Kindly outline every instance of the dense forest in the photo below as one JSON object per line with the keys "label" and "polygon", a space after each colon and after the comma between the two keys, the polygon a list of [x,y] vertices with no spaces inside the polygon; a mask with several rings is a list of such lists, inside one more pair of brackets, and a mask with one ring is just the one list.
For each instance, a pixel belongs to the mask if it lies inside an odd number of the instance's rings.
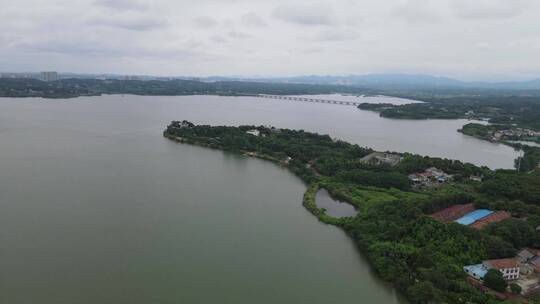
{"label": "dense forest", "polygon": [[[540,246],[540,238],[535,228],[540,224],[540,173],[521,173],[509,170],[492,170],[453,160],[427,157],[405,153],[400,155],[402,160],[395,166],[380,164],[368,164],[359,160],[374,151],[369,148],[355,145],[323,135],[298,130],[278,129],[260,126],[244,126],[236,127],[197,125],[187,121],[170,123],[163,135],[176,141],[239,153],[270,160],[287,167],[309,185],[303,200],[304,206],[322,221],[342,227],[354,240],[369,259],[374,270],[384,279],[392,283],[413,303],[500,303],[492,296],[481,292],[466,283],[462,266],[479,262],[485,259],[513,257],[519,249],[525,246]],[[479,230],[453,223],[445,224],[434,220],[426,215],[452,205],[472,202],[479,208],[510,211],[514,218],[488,225],[487,229]],[[353,204],[360,212],[353,218],[332,218],[314,204],[315,193],[321,188],[325,188],[336,198]],[[454,181],[437,189],[413,189],[409,183],[407,175],[430,167],[437,167],[454,176]],[[483,176],[483,182],[471,181],[469,176]]]}

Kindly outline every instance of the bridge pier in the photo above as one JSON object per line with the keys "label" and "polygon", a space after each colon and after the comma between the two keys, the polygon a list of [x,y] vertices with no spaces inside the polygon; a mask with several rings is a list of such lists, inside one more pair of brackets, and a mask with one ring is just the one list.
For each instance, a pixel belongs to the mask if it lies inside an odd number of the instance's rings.
{"label": "bridge pier", "polygon": [[320,99],[301,97],[288,96],[274,95],[259,94],[255,97],[264,98],[278,100],[299,101],[303,102],[322,103],[340,105],[353,106],[357,106],[361,104],[358,102],[346,101],[332,100]]}

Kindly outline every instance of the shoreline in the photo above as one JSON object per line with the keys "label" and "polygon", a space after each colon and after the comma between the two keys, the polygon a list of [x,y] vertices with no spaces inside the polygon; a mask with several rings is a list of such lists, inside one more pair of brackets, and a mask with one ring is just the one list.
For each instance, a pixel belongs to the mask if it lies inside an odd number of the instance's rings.
{"label": "shoreline", "polygon": [[[308,211],[320,221],[324,223],[338,226],[342,226],[345,218],[336,218],[325,214],[324,210],[316,206],[316,195],[319,190],[325,188],[321,186],[319,182],[306,183],[303,179],[302,181],[306,184],[306,190],[303,195],[302,204],[305,208]],[[240,151],[240,153],[236,153],[232,151],[225,150],[219,147],[196,141],[191,141],[168,134],[164,132],[164,137],[175,142],[217,150],[234,153],[238,155],[243,155],[247,157],[252,157],[263,160],[269,161],[281,167],[286,167],[288,166],[280,162],[280,161],[268,155],[252,154],[246,151]],[[346,202],[354,206],[356,206],[348,201]],[[294,173],[289,170],[290,173]]]}

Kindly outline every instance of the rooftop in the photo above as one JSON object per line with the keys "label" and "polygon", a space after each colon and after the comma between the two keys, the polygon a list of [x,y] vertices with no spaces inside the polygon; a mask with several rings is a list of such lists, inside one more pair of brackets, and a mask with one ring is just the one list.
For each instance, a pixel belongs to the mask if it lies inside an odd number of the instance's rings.
{"label": "rooftop", "polygon": [[517,260],[513,258],[509,258],[505,259],[501,259],[489,260],[484,261],[484,265],[491,268],[499,269],[514,268],[519,267],[519,264]]}
{"label": "rooftop", "polygon": [[480,279],[482,279],[486,274],[488,270],[488,268],[483,264],[477,264],[475,265],[463,266],[464,271],[475,278]]}
{"label": "rooftop", "polygon": [[531,264],[536,267],[540,266],[540,256],[537,256],[533,258],[528,262]]}
{"label": "rooftop", "polygon": [[477,229],[481,229],[491,223],[498,222],[502,221],[511,217],[510,213],[506,211],[498,211],[478,220],[470,226]]}
{"label": "rooftop", "polygon": [[493,211],[485,209],[480,209],[473,211],[454,221],[456,222],[463,225],[469,225],[493,213]]}
{"label": "rooftop", "polygon": [[474,211],[474,205],[472,204],[462,204],[458,205],[454,205],[452,206],[439,211],[432,214],[431,217],[437,220],[444,222],[450,222],[455,220],[473,211]]}
{"label": "rooftop", "polygon": [[536,253],[532,251],[527,248],[525,248],[518,252],[517,256],[520,260],[521,262],[525,262],[535,257],[536,257]]}

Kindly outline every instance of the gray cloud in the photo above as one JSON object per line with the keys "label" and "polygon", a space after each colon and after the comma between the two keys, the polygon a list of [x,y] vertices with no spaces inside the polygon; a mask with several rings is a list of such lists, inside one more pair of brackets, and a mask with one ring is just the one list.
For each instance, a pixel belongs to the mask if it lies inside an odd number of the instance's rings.
{"label": "gray cloud", "polygon": [[228,41],[225,37],[218,35],[214,35],[210,37],[211,41],[215,42],[216,43],[222,44],[228,42]]}
{"label": "gray cloud", "polygon": [[438,10],[437,11],[436,1],[432,0],[406,0],[394,8],[393,12],[396,17],[407,21],[412,24],[419,24],[432,23],[441,21],[442,17]]}
{"label": "gray cloud", "polygon": [[250,27],[266,27],[267,23],[260,17],[256,14],[252,12],[250,13],[245,14],[241,17],[241,21],[243,25]]}
{"label": "gray cloud", "polygon": [[476,0],[472,1],[466,0],[451,0],[452,7],[457,15],[464,18],[477,19],[503,19],[515,17],[523,13],[529,6],[530,1],[524,0],[514,0],[510,1],[504,0]]}
{"label": "gray cloud", "polygon": [[377,72],[396,72],[431,73],[468,79],[489,78],[516,79],[540,74],[540,41],[538,37],[540,0],[309,0],[199,0],[195,2],[183,0],[3,0],[0,12],[0,68],[7,71],[22,71],[46,69],[75,72],[106,72],[169,75],[245,74],[250,75],[346,74]]}
{"label": "gray cloud", "polygon": [[70,41],[46,40],[48,41],[28,42],[18,45],[19,48],[32,53],[52,53],[63,54],[73,56],[88,56],[92,57],[96,56],[117,57],[126,56],[125,51],[120,48],[117,48],[112,45],[104,45],[95,41],[85,41],[83,40],[74,42]]}
{"label": "gray cloud", "polygon": [[213,18],[205,16],[202,16],[198,17],[193,20],[195,25],[200,28],[204,28],[207,29],[216,27],[219,23],[218,21]]}
{"label": "gray cloud", "polygon": [[351,30],[345,29],[334,29],[330,30],[325,30],[321,31],[312,37],[313,40],[318,41],[344,41],[353,40],[358,38],[357,34]]}
{"label": "gray cloud", "polygon": [[330,25],[335,23],[332,13],[332,10],[330,6],[321,4],[314,4],[302,5],[296,4],[294,5],[282,5],[277,7],[273,12],[274,17],[287,22],[304,25]]}
{"label": "gray cloud", "polygon": [[11,45],[15,45],[20,39],[21,38],[8,34],[4,33],[0,33],[0,45],[2,45],[7,48],[13,46]]}
{"label": "gray cloud", "polygon": [[195,57],[195,53],[188,48],[154,48],[143,46],[139,46],[121,38],[116,44],[109,43],[105,44],[96,40],[82,40],[68,42],[60,40],[51,40],[26,43],[19,45],[19,48],[31,53],[38,53],[61,54],[76,57],[82,55],[86,57],[121,58],[144,58],[157,59],[165,57],[170,58],[183,59]]}
{"label": "gray cloud", "polygon": [[99,6],[102,6],[110,9],[121,10],[138,10],[140,11],[148,9],[148,5],[142,2],[135,0],[95,0],[95,4]]}
{"label": "gray cloud", "polygon": [[138,31],[145,31],[154,30],[166,27],[168,25],[166,21],[152,18],[141,17],[137,18],[98,18],[90,20],[87,24],[93,25],[114,27],[127,30]]}
{"label": "gray cloud", "polygon": [[245,33],[234,30],[227,32],[228,37],[236,39],[244,39],[251,38],[252,36]]}

